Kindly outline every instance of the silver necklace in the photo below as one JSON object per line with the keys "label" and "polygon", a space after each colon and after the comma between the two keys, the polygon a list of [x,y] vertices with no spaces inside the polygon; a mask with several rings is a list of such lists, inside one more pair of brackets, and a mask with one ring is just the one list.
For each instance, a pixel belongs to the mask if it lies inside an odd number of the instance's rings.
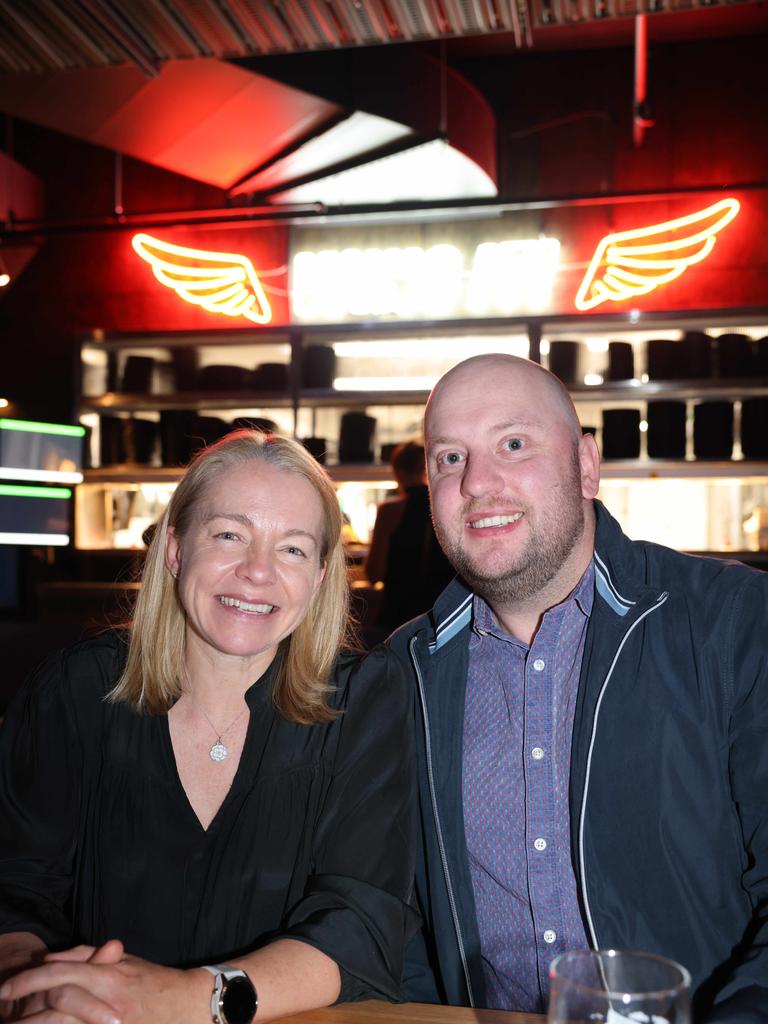
{"label": "silver necklace", "polygon": [[219,763],[227,759],[230,753],[222,738],[242,717],[248,709],[247,705],[226,728],[219,733],[203,709],[198,706],[201,712],[210,726],[217,735],[217,740],[211,747],[209,751],[209,756],[212,761]]}
{"label": "silver necklace", "polygon": [[[213,730],[217,737],[216,741],[211,747],[209,751],[209,756],[212,761],[216,763],[222,762],[228,758],[230,752],[223,740],[223,736],[233,728],[233,727],[248,710],[247,706],[235,717],[225,729],[219,732],[213,724],[202,707],[198,705],[193,700],[193,705],[197,707]],[[189,694],[189,675],[186,666],[184,666],[184,672],[188,687],[187,691]]]}

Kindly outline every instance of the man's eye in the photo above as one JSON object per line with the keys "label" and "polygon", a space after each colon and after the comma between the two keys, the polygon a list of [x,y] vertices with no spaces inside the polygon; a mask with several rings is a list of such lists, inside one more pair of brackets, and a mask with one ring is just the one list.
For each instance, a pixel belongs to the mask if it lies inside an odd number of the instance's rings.
{"label": "man's eye", "polygon": [[523,447],[523,443],[520,439],[516,438],[511,438],[503,441],[503,446],[506,450],[513,451],[518,451]]}
{"label": "man's eye", "polygon": [[459,464],[462,460],[461,454],[457,452],[447,452],[438,457],[438,461],[445,465],[451,466]]}
{"label": "man's eye", "polygon": [[216,534],[217,539],[229,540],[233,540],[237,539],[237,535],[231,531],[222,531]]}

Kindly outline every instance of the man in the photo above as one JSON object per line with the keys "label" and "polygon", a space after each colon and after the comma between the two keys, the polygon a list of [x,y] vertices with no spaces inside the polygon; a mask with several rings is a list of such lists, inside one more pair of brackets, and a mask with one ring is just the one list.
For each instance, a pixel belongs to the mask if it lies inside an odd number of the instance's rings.
{"label": "man", "polygon": [[647,950],[681,961],[691,972],[696,1020],[758,1023],[768,1017],[768,576],[735,563],[686,556],[657,545],[630,541],[596,498],[600,459],[592,436],[583,436],[568,393],[551,374],[527,360],[491,354],[462,362],[442,378],[429,399],[424,425],[435,531],[459,576],[441,595],[432,612],[399,629],[390,642],[415,672],[418,694],[423,853],[416,884],[425,924],[422,950],[415,950],[405,978],[405,998],[533,1011],[546,1006],[549,964],[564,949],[617,947]]}

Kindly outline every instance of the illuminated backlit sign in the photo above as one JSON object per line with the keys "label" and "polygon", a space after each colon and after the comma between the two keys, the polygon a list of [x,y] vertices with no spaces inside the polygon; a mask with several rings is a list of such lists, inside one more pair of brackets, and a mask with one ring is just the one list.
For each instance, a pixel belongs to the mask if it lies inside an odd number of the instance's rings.
{"label": "illuminated backlit sign", "polygon": [[0,479],[61,483],[77,483],[82,481],[82,452],[85,429],[78,425],[49,423],[8,418],[0,418]]}
{"label": "illuminated backlit sign", "polygon": [[68,488],[62,488],[0,484],[0,544],[25,545],[45,545],[64,546],[69,543],[68,525],[69,517],[69,503],[73,492]]}
{"label": "illuminated backlit sign", "polygon": [[244,317],[255,323],[266,324],[272,320],[272,311],[263,288],[250,259],[240,254],[211,251],[185,247],[169,243],[140,232],[132,238],[132,245],[137,254],[151,265],[154,274],[158,281],[175,292],[181,298],[210,312],[233,317]]}
{"label": "illuminated backlit sign", "polygon": [[559,263],[560,242],[551,238],[480,243],[468,257],[454,244],[437,244],[425,249],[420,247],[352,248],[297,252],[292,263],[291,295],[295,319],[306,322],[337,321],[385,317],[411,319],[459,316],[505,315],[539,311],[549,304]]}
{"label": "illuminated backlit sign", "polygon": [[678,278],[689,267],[704,260],[714,248],[717,234],[739,213],[740,205],[736,199],[729,197],[691,215],[629,231],[613,233],[604,237],[598,246],[576,296],[575,306],[585,312],[607,301],[618,302],[644,295]]}

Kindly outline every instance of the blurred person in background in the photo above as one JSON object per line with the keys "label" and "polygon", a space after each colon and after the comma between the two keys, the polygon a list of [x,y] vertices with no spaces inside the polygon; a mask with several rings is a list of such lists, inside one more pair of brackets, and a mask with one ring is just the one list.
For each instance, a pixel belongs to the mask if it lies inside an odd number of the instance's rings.
{"label": "blurred person in background", "polygon": [[371,583],[384,582],[384,591],[376,625],[383,630],[392,629],[428,609],[453,576],[453,570],[437,541],[431,519],[429,493],[426,478],[425,452],[423,445],[412,440],[398,446],[393,452],[391,462],[398,488],[398,493],[378,506],[365,572]]}

